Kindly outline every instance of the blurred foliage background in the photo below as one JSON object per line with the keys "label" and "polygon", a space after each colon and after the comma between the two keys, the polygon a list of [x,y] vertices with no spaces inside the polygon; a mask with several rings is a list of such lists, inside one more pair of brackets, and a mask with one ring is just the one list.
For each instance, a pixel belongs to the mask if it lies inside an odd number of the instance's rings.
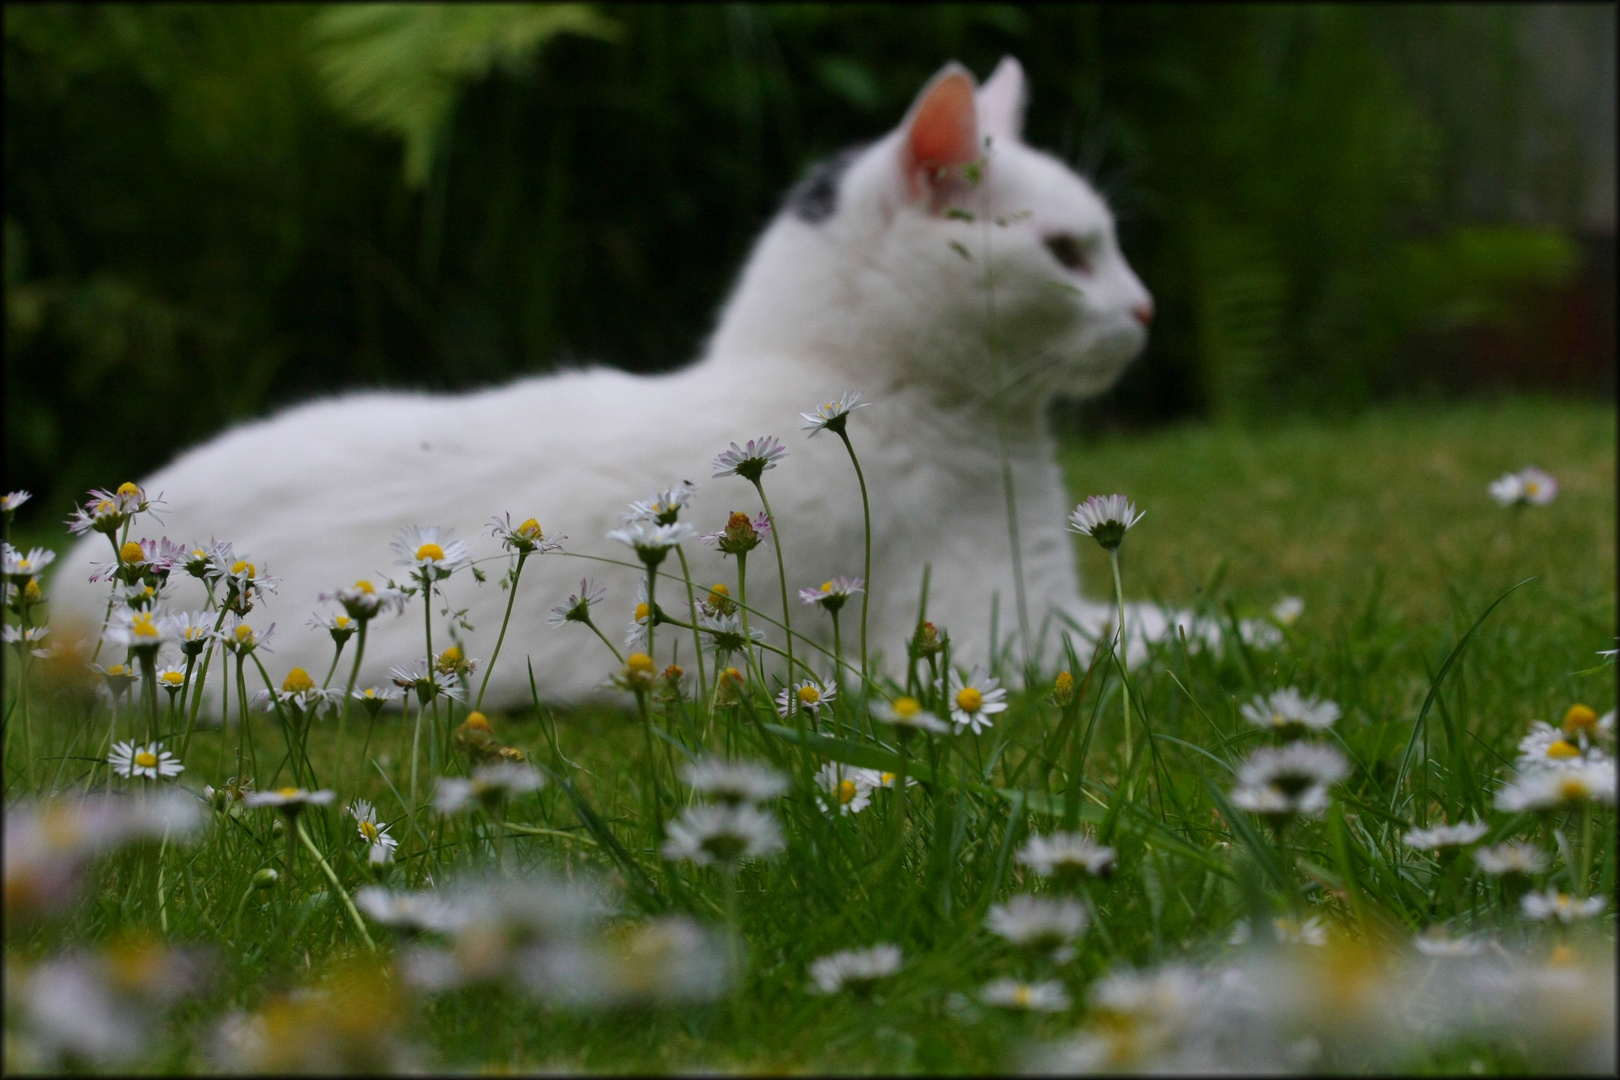
{"label": "blurred foliage background", "polygon": [[818,157],[892,128],[926,78],[952,57],[985,76],[1004,53],[1018,55],[1032,80],[1027,141],[1067,157],[1113,201],[1127,254],[1156,296],[1160,314],[1148,352],[1108,397],[1059,411],[1083,430],[1197,416],[1261,425],[1282,414],[1346,415],[1388,398],[1523,389],[1614,395],[1614,10],[1613,6],[1209,6],[61,5],[5,6],[5,484],[40,493],[24,517],[59,519],[82,488],[139,475],[225,425],[313,395],[361,386],[470,387],[570,363],[603,362],[642,372],[675,367],[696,355],[730,282],[784,190]]}

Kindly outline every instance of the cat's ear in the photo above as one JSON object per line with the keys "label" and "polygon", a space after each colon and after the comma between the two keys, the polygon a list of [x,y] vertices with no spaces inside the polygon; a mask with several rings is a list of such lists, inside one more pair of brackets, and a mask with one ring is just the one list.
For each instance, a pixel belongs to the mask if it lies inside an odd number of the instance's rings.
{"label": "cat's ear", "polygon": [[974,78],[968,70],[956,62],[950,62],[921,91],[902,125],[901,166],[909,193],[915,200],[952,182],[953,167],[976,160],[980,155]]}
{"label": "cat's ear", "polygon": [[1006,56],[1000,62],[991,77],[979,90],[977,95],[978,117],[982,130],[993,138],[1008,141],[1018,141],[1021,137],[1027,94],[1025,75],[1018,61],[1011,56]]}

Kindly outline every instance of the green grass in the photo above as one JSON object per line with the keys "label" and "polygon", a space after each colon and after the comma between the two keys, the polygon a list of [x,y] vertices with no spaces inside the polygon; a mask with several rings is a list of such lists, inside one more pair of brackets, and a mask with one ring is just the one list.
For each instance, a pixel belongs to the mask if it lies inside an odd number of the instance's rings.
{"label": "green grass", "polygon": [[[1198,426],[1064,447],[1064,466],[1074,495],[1123,491],[1148,514],[1125,541],[1125,592],[1226,618],[1261,614],[1285,593],[1307,604],[1281,650],[1190,651],[1168,642],[1132,676],[1132,699],[1155,734],[1133,798],[1122,798],[1119,681],[1101,665],[1067,713],[1044,700],[1045,685],[1020,696],[979,744],[957,739],[940,759],[942,782],[913,789],[903,852],[892,849],[892,792],[854,818],[828,819],[799,788],[779,804],[789,850],[740,872],[740,922],[750,959],[744,988],[719,1005],[570,1016],[493,987],[418,997],[405,1005],[409,1035],[443,1067],[979,1072],[1014,1067],[1029,1040],[1070,1032],[1085,1016],[963,1015],[960,1000],[994,976],[1027,970],[983,928],[987,906],[1035,885],[1009,857],[1027,834],[1080,823],[1119,849],[1119,873],[1093,894],[1100,917],[1063,976],[1078,1004],[1089,982],[1117,965],[1206,957],[1254,902],[1280,912],[1289,899],[1360,941],[1401,940],[1435,921],[1540,942],[1485,881],[1452,884],[1399,839],[1408,821],[1481,817],[1499,834],[1547,840],[1541,824],[1494,811],[1490,786],[1532,719],[1559,720],[1572,701],[1613,708],[1615,672],[1594,654],[1615,644],[1615,411],[1603,404],[1515,401],[1387,410],[1335,428],[1298,423],[1254,434]],[[182,1005],[145,1069],[205,1068],[206,1032],[228,1007],[254,1008],[365,948],[316,867],[302,858],[294,897],[249,902],[240,939],[227,932],[253,871],[282,857],[266,810],[224,822],[193,847],[165,853],[171,938],[215,948],[216,976],[207,992]],[[670,778],[663,740],[648,763],[642,722],[632,711],[550,709],[495,719],[496,735],[572,782],[627,854],[614,859],[556,782],[512,810],[511,820],[568,835],[513,836],[508,856],[520,864],[598,872],[623,891],[626,919],[674,909],[719,927],[724,894],[716,872],[661,862],[648,812],[649,763],[662,776],[667,817],[686,796]],[[1285,851],[1251,849],[1214,794],[1231,789],[1230,765],[1264,740],[1237,716],[1240,701],[1289,684],[1338,702],[1345,713],[1333,732],[1354,764],[1329,816],[1294,832]],[[403,841],[392,883],[415,886],[491,860],[489,842],[468,824],[424,812],[430,846],[410,839],[396,790],[408,786],[410,725],[384,715],[369,742],[376,766],[358,760],[366,721],[351,722],[340,805],[354,794],[376,801]],[[148,852],[131,851],[103,860],[77,906],[39,921],[6,920],[7,964],[157,926]],[[806,964],[825,952],[887,940],[904,948],[908,967],[871,1002],[806,994]],[[94,756],[107,720],[48,696],[35,701],[50,775],[63,755]],[[1445,1045],[1402,1064],[1442,1072],[1479,1057],[1491,1072],[1556,1061],[1511,1034],[1495,1045]],[[1555,474],[1563,490],[1552,505],[1504,512],[1485,495],[1486,482],[1531,462]],[[348,819],[334,809],[310,812],[337,875],[352,890],[367,877]],[[196,788],[231,774],[237,733],[207,730],[194,741],[183,780]],[[821,761],[743,720],[734,731],[743,757],[771,757],[799,777]],[[1603,811],[1596,834],[1602,846],[1588,881],[1559,863],[1553,881],[1614,897],[1614,817]],[[262,789],[270,786],[283,737],[270,717],[253,722]],[[311,737],[311,762],[325,782],[339,755],[332,723],[321,721]],[[1088,540],[1078,550],[1088,594],[1106,596],[1107,560]],[[1482,621],[1445,676],[1416,738],[1414,725],[1447,658],[1489,606],[1527,578]],[[656,722],[677,744],[695,745],[701,722],[678,711]],[[19,755],[6,756],[7,800],[26,791]],[[70,759],[62,773],[82,784],[87,762]],[[630,888],[638,872],[654,883],[656,898]],[[1021,789],[1022,806],[984,789]],[[394,947],[386,929],[371,928],[386,954]],[[1280,884],[1255,870],[1274,858]],[[501,662],[517,662],[522,644],[509,642]],[[1612,943],[1612,914],[1597,932]],[[8,1065],[15,1021],[8,1005]]]}

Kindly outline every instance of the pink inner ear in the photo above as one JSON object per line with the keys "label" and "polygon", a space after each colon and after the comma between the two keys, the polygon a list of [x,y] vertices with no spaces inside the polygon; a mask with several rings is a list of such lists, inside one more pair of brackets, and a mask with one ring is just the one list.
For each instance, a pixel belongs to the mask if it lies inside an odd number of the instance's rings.
{"label": "pink inner ear", "polygon": [[979,154],[974,88],[970,79],[963,74],[953,73],[940,80],[918,106],[909,134],[909,152],[913,167],[934,167],[960,164],[976,159]]}

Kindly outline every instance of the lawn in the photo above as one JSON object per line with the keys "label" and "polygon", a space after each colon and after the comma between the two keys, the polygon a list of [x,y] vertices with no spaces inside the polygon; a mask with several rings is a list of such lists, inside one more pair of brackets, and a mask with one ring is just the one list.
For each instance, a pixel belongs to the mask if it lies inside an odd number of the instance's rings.
{"label": "lawn", "polygon": [[[625,711],[549,709],[491,718],[493,735],[545,772],[545,787],[457,815],[429,806],[427,777],[469,772],[462,706],[423,734],[421,796],[409,798],[415,711],[310,726],[306,760],[274,715],[194,733],[179,786],[223,785],[244,745],[262,790],[313,776],[338,796],[285,825],[275,809],[209,810],[186,842],[131,842],[95,859],[43,826],[21,860],[27,822],[14,803],[34,791],[106,784],[107,712],[49,661],[32,682],[33,762],[17,732],[16,652],[7,651],[6,1062],[8,1069],[426,1068],[974,1072],[1020,1068],[1065,1045],[1061,1065],[1517,1072],[1613,1069],[1615,836],[1612,732],[1568,737],[1609,788],[1537,813],[1496,805],[1532,722],[1562,723],[1573,704],[1613,710],[1615,632],[1615,411],[1611,404],[1515,400],[1390,408],[1334,426],[1294,421],[1254,433],[1199,425],[1064,444],[1063,465],[1074,496],[1122,491],[1147,513],[1122,546],[1126,595],[1195,610],[1229,627],[1221,652],[1166,641],[1130,674],[1130,769],[1119,671],[1105,656],[1063,696],[1048,670],[980,735],[917,736],[904,751],[887,724],[855,736],[854,693],[810,735],[778,719],[759,693],[713,711],[627,691]],[[698,803],[680,777],[684,757],[723,748],[781,770],[791,788],[771,804],[783,850],[726,867],[661,858],[666,823]],[[1287,686],[1338,705],[1339,719],[1301,742],[1345,762],[1324,806],[1289,817],[1235,809],[1240,762],[1283,737],[1245,721],[1239,706]],[[369,882],[400,890],[442,889],[498,863],[511,881],[551,874],[512,911],[412,933],[350,910],[347,899]],[[1546,851],[1550,864],[1523,881],[1489,875],[1461,848],[1420,849],[1403,840],[1410,828],[1478,819],[1489,829],[1463,847],[1522,840]],[[1031,835],[1076,830],[1113,849],[1113,874],[1046,879],[1020,854]],[[815,958],[886,941],[904,955],[898,973],[829,995],[810,991]],[[913,789],[859,784],[859,813],[833,813],[812,776],[832,761],[922,777]],[[1558,478],[1558,497],[1545,506],[1498,507],[1485,485],[1530,463]],[[391,864],[373,869],[346,805],[366,797],[399,843]],[[1532,889],[1607,902],[1599,915],[1539,920],[1523,915],[1518,897]],[[1305,602],[1276,645],[1243,645],[1235,619],[1263,620],[1285,595]],[[1005,905],[1017,894],[1036,894],[1060,928],[1019,944]],[[48,999],[76,985],[75,1023],[125,1032],[125,1039],[64,1035]],[[1085,592],[1106,598],[1109,561],[1092,540],[1076,537]],[[615,908],[598,924],[564,917],[586,887]],[[1229,944],[1233,936],[1303,938],[1267,949]],[[950,709],[936,687],[906,687],[937,713]],[[1160,980],[1130,997],[1126,967]],[[84,880],[63,886],[50,871],[84,864]],[[468,908],[488,901],[488,881],[462,895]],[[1011,979],[1006,1007],[996,1005],[996,979]]]}

